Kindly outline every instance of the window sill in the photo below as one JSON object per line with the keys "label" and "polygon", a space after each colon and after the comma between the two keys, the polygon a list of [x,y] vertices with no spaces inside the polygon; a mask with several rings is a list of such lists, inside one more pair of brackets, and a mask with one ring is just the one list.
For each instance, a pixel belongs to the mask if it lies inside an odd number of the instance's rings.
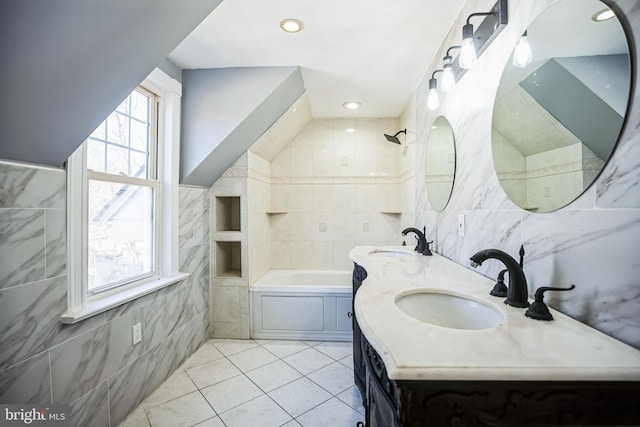
{"label": "window sill", "polygon": [[81,310],[70,312],[68,311],[62,314],[61,321],[64,324],[72,324],[78,322],[146,295],[183,280],[190,276],[188,273],[179,273],[172,276],[164,277],[118,292],[117,294],[87,302]]}

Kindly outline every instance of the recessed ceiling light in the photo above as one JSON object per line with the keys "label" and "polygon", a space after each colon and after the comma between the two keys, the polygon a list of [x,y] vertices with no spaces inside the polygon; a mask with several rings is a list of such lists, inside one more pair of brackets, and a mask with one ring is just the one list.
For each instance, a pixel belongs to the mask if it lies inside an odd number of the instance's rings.
{"label": "recessed ceiling light", "polygon": [[354,133],[355,131],[355,129],[353,128],[347,128],[346,127],[345,132],[350,133]]}
{"label": "recessed ceiling light", "polygon": [[280,26],[283,31],[290,33],[295,33],[301,31],[303,28],[303,24],[300,20],[292,18],[289,18],[285,19],[280,22]]}
{"label": "recessed ceiling light", "polygon": [[357,109],[361,106],[361,104],[360,102],[352,101],[348,101],[344,103],[343,104],[344,108],[352,110]]}
{"label": "recessed ceiling light", "polygon": [[600,11],[593,15],[592,20],[596,22],[600,22],[605,21],[614,17],[615,15],[613,11],[611,9],[607,8]]}

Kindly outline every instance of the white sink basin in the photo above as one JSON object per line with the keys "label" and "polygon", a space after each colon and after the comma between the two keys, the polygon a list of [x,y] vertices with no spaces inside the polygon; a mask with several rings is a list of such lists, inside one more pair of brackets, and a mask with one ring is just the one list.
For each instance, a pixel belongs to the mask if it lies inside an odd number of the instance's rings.
{"label": "white sink basin", "polygon": [[500,325],[504,320],[504,316],[500,309],[465,296],[457,295],[437,290],[420,290],[398,296],[395,301],[396,306],[405,314],[420,321],[447,328],[470,330],[489,329]]}
{"label": "white sink basin", "polygon": [[367,254],[381,257],[400,258],[412,257],[416,255],[415,251],[397,249],[395,248],[387,248],[381,247],[374,250]]}

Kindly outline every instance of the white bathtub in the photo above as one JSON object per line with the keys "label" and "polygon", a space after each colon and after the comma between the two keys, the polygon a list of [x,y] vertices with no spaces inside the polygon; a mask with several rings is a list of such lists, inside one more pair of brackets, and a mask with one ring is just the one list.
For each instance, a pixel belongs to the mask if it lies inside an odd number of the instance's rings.
{"label": "white bathtub", "polygon": [[348,341],[352,339],[352,293],[351,272],[339,270],[271,270],[251,286],[251,337],[258,339],[294,339],[317,340],[337,340]]}

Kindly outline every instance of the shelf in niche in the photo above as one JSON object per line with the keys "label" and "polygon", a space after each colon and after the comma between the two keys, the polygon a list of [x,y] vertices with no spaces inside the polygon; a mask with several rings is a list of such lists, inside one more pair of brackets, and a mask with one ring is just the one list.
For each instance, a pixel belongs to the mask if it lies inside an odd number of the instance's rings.
{"label": "shelf in niche", "polygon": [[229,241],[216,241],[215,261],[216,277],[221,278],[237,278],[242,277],[241,256],[241,242]]}
{"label": "shelf in niche", "polygon": [[278,215],[290,213],[288,211],[284,210],[272,210],[265,213],[268,215]]}
{"label": "shelf in niche", "polygon": [[241,231],[241,219],[240,200],[240,196],[216,196],[216,231]]}
{"label": "shelf in niche", "polygon": [[380,213],[388,215],[402,215],[402,212],[396,211],[380,211]]}
{"label": "shelf in niche", "polygon": [[214,234],[214,240],[222,242],[238,242],[242,241],[242,236],[243,238],[242,232],[236,231],[215,231]]}

